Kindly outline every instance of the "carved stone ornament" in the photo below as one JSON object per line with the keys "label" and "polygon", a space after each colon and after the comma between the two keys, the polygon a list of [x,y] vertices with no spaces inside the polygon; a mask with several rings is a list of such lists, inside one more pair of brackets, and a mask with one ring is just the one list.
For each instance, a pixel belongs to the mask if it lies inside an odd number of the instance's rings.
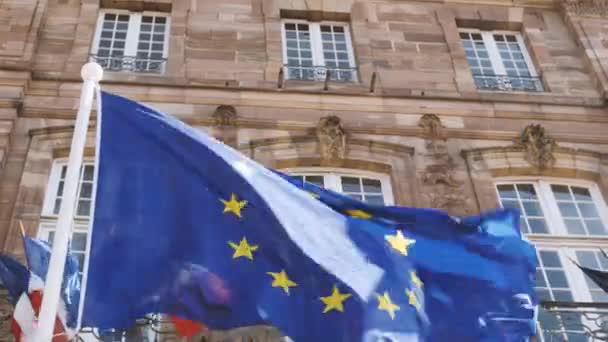
{"label": "carved stone ornament", "polygon": [[566,11],[570,12],[575,15],[582,16],[608,16],[608,0],[562,0],[562,4]]}
{"label": "carved stone ornament", "polygon": [[419,127],[423,128],[424,132],[424,137],[432,139],[443,139],[443,126],[440,119],[437,115],[433,114],[424,114],[419,121]]}
{"label": "carved stone ornament", "polygon": [[543,127],[537,124],[531,124],[526,127],[521,134],[515,141],[515,145],[524,149],[525,153],[525,160],[538,169],[543,169],[552,168],[555,163],[555,157],[552,155],[554,150],[557,145],[554,139],[547,135]]}
{"label": "carved stone ornament", "polygon": [[336,116],[332,115],[330,116],[322,117],[319,121],[316,128],[316,133],[320,146],[321,158],[325,160],[344,159],[346,152],[346,133],[342,125],[341,119]]}
{"label": "carved stone ornament", "polygon": [[213,120],[215,126],[232,126],[236,125],[236,121],[238,116],[236,110],[233,106],[229,105],[219,105],[216,109],[212,115]]}

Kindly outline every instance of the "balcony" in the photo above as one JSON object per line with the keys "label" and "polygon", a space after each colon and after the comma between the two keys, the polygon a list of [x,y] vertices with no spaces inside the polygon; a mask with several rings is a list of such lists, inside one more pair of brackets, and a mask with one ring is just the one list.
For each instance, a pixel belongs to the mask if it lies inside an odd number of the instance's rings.
{"label": "balcony", "polygon": [[539,333],[533,341],[538,342],[579,342],[602,341],[608,341],[608,303],[554,302],[545,301],[540,305],[538,317]]}
{"label": "balcony", "polygon": [[478,89],[486,90],[505,91],[514,91],[537,92],[541,92],[545,90],[539,77],[510,76],[508,75],[478,75],[474,74],[473,76]]}
{"label": "balcony", "polygon": [[158,59],[146,57],[124,56],[106,56],[91,54],[90,56],[90,60],[96,62],[101,65],[104,70],[116,72],[130,72],[154,74],[160,74],[164,72],[167,59],[163,58]]}
{"label": "balcony", "polygon": [[288,80],[324,81],[329,77],[329,80],[340,82],[357,82],[357,68],[344,68],[320,66],[294,65],[284,65],[284,72]]}

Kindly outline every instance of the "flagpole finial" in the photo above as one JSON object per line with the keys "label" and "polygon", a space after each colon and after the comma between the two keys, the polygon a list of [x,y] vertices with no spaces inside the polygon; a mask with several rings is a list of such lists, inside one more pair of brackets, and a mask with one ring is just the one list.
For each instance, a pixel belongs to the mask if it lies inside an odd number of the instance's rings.
{"label": "flagpole finial", "polygon": [[98,63],[94,62],[89,62],[82,67],[81,72],[81,76],[84,81],[93,81],[97,83],[98,82],[102,80],[103,76],[103,69]]}

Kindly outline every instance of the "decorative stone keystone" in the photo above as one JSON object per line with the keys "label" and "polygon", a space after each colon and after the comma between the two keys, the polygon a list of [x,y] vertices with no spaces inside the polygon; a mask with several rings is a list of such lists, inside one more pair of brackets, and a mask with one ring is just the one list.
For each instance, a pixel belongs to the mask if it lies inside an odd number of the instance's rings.
{"label": "decorative stone keystone", "polygon": [[342,125],[341,119],[336,116],[332,115],[330,116],[322,117],[319,121],[316,128],[316,134],[319,142],[321,158],[324,160],[332,160],[345,158],[346,150],[346,133]]}
{"label": "decorative stone keystone", "polygon": [[521,134],[515,141],[515,145],[523,149],[525,153],[525,160],[535,167],[541,170],[544,169],[552,168],[555,163],[555,158],[552,153],[557,145],[554,139],[546,134],[544,128],[538,124],[531,124],[526,127]]}

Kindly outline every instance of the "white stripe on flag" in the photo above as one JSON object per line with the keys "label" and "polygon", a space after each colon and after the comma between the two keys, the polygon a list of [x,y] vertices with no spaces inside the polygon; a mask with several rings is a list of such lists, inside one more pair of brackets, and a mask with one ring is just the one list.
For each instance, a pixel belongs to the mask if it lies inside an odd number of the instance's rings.
{"label": "white stripe on flag", "polygon": [[23,293],[15,306],[15,309],[13,314],[13,318],[19,326],[22,334],[21,342],[28,342],[34,340],[34,334],[36,326],[35,316],[36,316],[29,297],[27,293]]}
{"label": "white stripe on flag", "polygon": [[369,299],[384,273],[382,269],[376,265],[369,262],[363,252],[356,247],[348,235],[346,221],[344,217],[297,188],[269,170],[232,149],[199,131],[184,124],[182,127],[186,129],[236,170],[256,191],[268,205],[293,242],[300,247],[303,252],[330,273],[334,275],[350,287],[365,301]]}

